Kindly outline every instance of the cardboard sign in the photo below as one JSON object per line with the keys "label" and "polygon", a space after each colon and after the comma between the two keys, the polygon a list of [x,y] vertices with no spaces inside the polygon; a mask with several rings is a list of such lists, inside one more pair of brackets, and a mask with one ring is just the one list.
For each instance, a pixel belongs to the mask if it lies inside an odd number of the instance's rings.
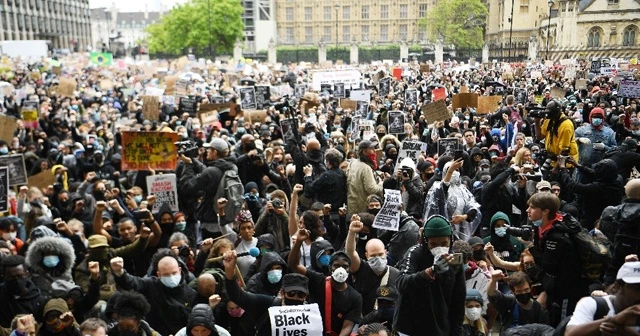
{"label": "cardboard sign", "polygon": [[419,156],[422,153],[426,153],[427,149],[427,144],[423,142],[417,141],[408,141],[406,140],[401,143],[401,147],[398,152],[398,156],[396,164],[396,167],[399,167],[400,162],[406,158],[411,158],[417,166]]}
{"label": "cardboard sign", "polygon": [[159,98],[159,99],[164,96],[165,90],[160,88],[148,87],[145,90],[145,95],[150,96],[155,96]]}
{"label": "cardboard sign", "polygon": [[255,88],[253,87],[242,87],[238,89],[241,103],[241,106],[242,110],[250,110],[257,109],[256,95]]}
{"label": "cardboard sign", "polygon": [[102,90],[112,90],[114,87],[114,83],[112,80],[108,79],[104,79],[99,82],[99,85]]}
{"label": "cardboard sign", "polygon": [[28,180],[28,187],[35,187],[41,190],[46,188],[51,185],[55,184],[55,176],[49,169],[38,174],[30,176]]}
{"label": "cardboard sign", "polygon": [[461,86],[460,89],[460,93],[469,93],[469,88],[466,86]]}
{"label": "cardboard sign", "polygon": [[52,67],[52,73],[58,76],[60,76],[62,73],[62,67],[60,66],[56,66]]}
{"label": "cardboard sign", "polygon": [[340,107],[344,109],[348,109],[352,111],[355,111],[357,108],[357,103],[355,100],[347,99],[340,99]]}
{"label": "cardboard sign", "polygon": [[173,76],[169,76],[165,77],[165,84],[166,82],[165,93],[167,95],[175,95],[176,93],[176,84],[179,77],[176,75],[171,75]]}
{"label": "cardboard sign", "polygon": [[441,157],[447,155],[453,157],[454,157],[455,151],[456,150],[460,149],[460,143],[458,139],[456,138],[440,138],[442,139],[438,139],[438,157]]}
{"label": "cardboard sign", "polygon": [[385,198],[384,203],[376,216],[372,225],[373,228],[392,231],[398,231],[399,227],[401,207],[402,207],[402,198],[399,190],[385,189]]}
{"label": "cardboard sign", "polygon": [[575,83],[575,88],[578,90],[587,89],[587,85],[588,83],[587,79],[577,79]]}
{"label": "cardboard sign", "polygon": [[0,167],[0,212],[8,211],[9,207],[9,197],[8,193],[9,189],[9,182],[8,167]]}
{"label": "cardboard sign", "polygon": [[550,93],[551,97],[557,99],[561,99],[565,98],[566,92],[567,91],[563,88],[557,87],[552,87]]}
{"label": "cardboard sign", "polygon": [[640,81],[625,80],[621,80],[620,83],[618,93],[619,96],[627,98],[640,98]]}
{"label": "cardboard sign", "polygon": [[475,93],[460,93],[453,96],[452,105],[453,105],[453,109],[471,107],[477,108],[478,106],[478,95]]}
{"label": "cardboard sign", "polygon": [[0,115],[0,140],[3,140],[9,144],[12,143],[15,132],[17,125],[17,120],[16,118]]}
{"label": "cardboard sign", "polygon": [[156,201],[153,206],[152,211],[153,214],[157,214],[165,203],[170,207],[171,211],[175,212],[179,211],[178,204],[178,196],[176,174],[163,174],[161,175],[150,175],[146,177],[147,188],[148,190],[148,195],[152,195],[156,196]]}
{"label": "cardboard sign", "polygon": [[406,133],[404,128],[405,118],[403,111],[388,111],[388,134],[404,134]]}
{"label": "cardboard sign", "polygon": [[145,120],[155,121],[159,119],[160,112],[159,109],[159,100],[157,96],[142,96],[143,104],[143,115]]}
{"label": "cardboard sign", "polygon": [[60,78],[59,83],[57,89],[57,93],[62,96],[69,97],[73,97],[77,86],[77,82],[75,80],[67,78]]}
{"label": "cardboard sign", "polygon": [[15,155],[0,156],[0,166],[7,167],[8,169],[10,178],[9,179],[10,186],[19,185],[26,185],[28,181],[27,176],[26,168],[23,154],[13,154]]}
{"label": "cardboard sign", "polygon": [[141,132],[127,131],[122,133],[122,170],[146,170],[150,169],[159,170],[175,170],[177,163],[177,148],[174,144],[178,139],[178,134],[174,132]]}
{"label": "cardboard sign", "polygon": [[420,71],[421,73],[430,72],[430,68],[429,64],[420,64]]}
{"label": "cardboard sign", "polygon": [[318,305],[315,303],[311,304],[288,306],[273,306],[268,309],[272,330],[271,335],[276,336],[298,335],[315,336],[323,336],[323,322]]}
{"label": "cardboard sign", "polygon": [[531,71],[531,78],[534,79],[542,78],[542,72],[540,71]]}
{"label": "cardboard sign", "polygon": [[215,110],[206,110],[204,111],[200,110],[198,114],[201,121],[202,125],[209,125],[218,120],[219,120],[219,115],[217,111]]}
{"label": "cardboard sign", "polygon": [[[186,80],[180,79],[175,82],[175,95],[179,97],[188,95],[188,86],[189,82]],[[167,91],[167,89],[164,90]]]}
{"label": "cardboard sign", "polygon": [[427,105],[422,106],[422,112],[425,118],[428,123],[432,123],[438,121],[445,121],[451,117],[446,104],[443,100],[439,100],[441,101],[436,101],[431,103]]}
{"label": "cardboard sign", "polygon": [[502,96],[479,96],[478,99],[478,106],[476,110],[476,114],[485,114],[494,112],[499,108],[499,104],[502,100]]}
{"label": "cardboard sign", "polygon": [[446,98],[446,90],[444,87],[440,87],[432,90],[433,97],[433,101],[445,100]]}
{"label": "cardboard sign", "polygon": [[267,115],[266,110],[244,110],[243,113],[245,120],[252,124],[257,122],[263,124],[265,121]]}

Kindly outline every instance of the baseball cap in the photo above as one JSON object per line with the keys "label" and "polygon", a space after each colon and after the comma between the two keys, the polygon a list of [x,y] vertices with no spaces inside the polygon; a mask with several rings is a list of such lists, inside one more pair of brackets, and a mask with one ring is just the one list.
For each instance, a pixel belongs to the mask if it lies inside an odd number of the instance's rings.
{"label": "baseball cap", "polygon": [[300,274],[294,273],[289,273],[284,276],[282,280],[282,287],[285,292],[294,291],[300,291],[306,293],[304,294],[309,294],[308,285],[309,281],[307,277]]}
{"label": "baseball cap", "polygon": [[220,138],[213,138],[210,143],[204,143],[203,146],[205,148],[212,148],[220,152],[222,152],[229,149],[229,147],[228,143],[224,140]]}
{"label": "baseball cap", "polygon": [[377,288],[376,293],[376,298],[379,300],[385,300],[393,302],[397,301],[399,294],[398,290],[394,287],[392,286],[385,285]]}
{"label": "baseball cap", "polygon": [[551,184],[547,181],[541,181],[536,184],[536,189],[538,190],[545,189],[543,188],[551,189]]}
{"label": "baseball cap", "polygon": [[93,235],[88,238],[88,247],[91,248],[104,247],[108,247],[109,245],[106,237],[101,235]]}
{"label": "baseball cap", "polygon": [[471,237],[468,241],[468,244],[472,247],[479,245],[484,245],[484,243],[482,239],[478,237],[474,236],[475,237]]}
{"label": "baseball cap", "polygon": [[377,143],[373,142],[369,140],[365,140],[361,141],[358,147],[358,150],[362,150],[372,148],[370,149],[374,149],[377,147]]}
{"label": "baseball cap", "polygon": [[490,161],[486,159],[482,159],[481,161],[480,159],[479,166],[481,167],[486,166],[490,167]]}
{"label": "baseball cap", "polygon": [[640,283],[640,261],[636,261],[632,262],[626,262],[622,265],[617,274],[617,280],[621,280],[629,284],[636,284]]}

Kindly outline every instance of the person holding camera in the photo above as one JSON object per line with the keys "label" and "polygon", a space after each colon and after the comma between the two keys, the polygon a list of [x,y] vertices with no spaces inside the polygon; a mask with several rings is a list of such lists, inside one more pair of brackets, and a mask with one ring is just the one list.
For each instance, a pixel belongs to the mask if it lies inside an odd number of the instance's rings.
{"label": "person holding camera", "polygon": [[290,249],[290,241],[288,227],[289,218],[286,210],[288,206],[286,195],[280,190],[276,190],[271,195],[271,200],[267,202],[255,225],[255,235],[260,236],[266,234],[272,234],[275,239],[275,245],[272,247],[275,252],[283,252]]}
{"label": "person holding camera", "polygon": [[538,115],[534,116],[536,137],[539,140],[545,139],[545,147],[550,158],[554,163],[558,155],[571,156],[577,161],[578,159],[578,148],[574,133],[574,125],[571,119],[567,118],[563,112],[561,104],[555,100],[551,100],[546,106],[544,114],[544,121],[542,121],[542,115]]}
{"label": "person holding camera", "polygon": [[403,207],[408,214],[418,220],[422,219],[423,212],[424,184],[421,179],[414,162],[412,158],[405,158],[400,163],[393,177],[386,180],[383,184],[385,189],[398,189],[402,191]]}

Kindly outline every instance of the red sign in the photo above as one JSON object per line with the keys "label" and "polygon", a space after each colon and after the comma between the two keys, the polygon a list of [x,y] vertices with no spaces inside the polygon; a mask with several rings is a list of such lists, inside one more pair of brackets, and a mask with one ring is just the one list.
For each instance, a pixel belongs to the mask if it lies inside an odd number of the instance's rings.
{"label": "red sign", "polygon": [[392,71],[392,76],[398,80],[401,80],[403,70],[401,69],[403,68],[393,68]]}
{"label": "red sign", "polygon": [[444,87],[440,87],[432,90],[433,96],[434,97],[433,99],[434,101],[445,100],[446,98],[446,91]]}

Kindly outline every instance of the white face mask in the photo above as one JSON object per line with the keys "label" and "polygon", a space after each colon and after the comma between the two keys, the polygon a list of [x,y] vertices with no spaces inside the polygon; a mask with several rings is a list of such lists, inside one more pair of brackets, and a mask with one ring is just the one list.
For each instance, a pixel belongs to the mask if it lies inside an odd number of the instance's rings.
{"label": "white face mask", "polygon": [[474,321],[478,320],[481,316],[482,309],[480,308],[465,308],[465,315],[470,321]]}
{"label": "white face mask", "polygon": [[334,270],[332,274],[332,278],[337,282],[340,283],[344,283],[347,279],[349,274],[348,273],[344,268],[340,267],[335,270]]}
{"label": "white face mask", "polygon": [[14,241],[17,236],[17,232],[13,232],[11,233],[3,233],[2,236],[4,241]]}
{"label": "white face mask", "polygon": [[452,176],[450,182],[455,185],[459,185],[460,183],[460,172],[458,171],[454,171],[452,174]]}
{"label": "white face mask", "polygon": [[449,249],[448,247],[437,247],[430,249],[430,251],[434,257],[435,258],[436,258],[440,255],[445,254],[443,253],[448,253]]}

